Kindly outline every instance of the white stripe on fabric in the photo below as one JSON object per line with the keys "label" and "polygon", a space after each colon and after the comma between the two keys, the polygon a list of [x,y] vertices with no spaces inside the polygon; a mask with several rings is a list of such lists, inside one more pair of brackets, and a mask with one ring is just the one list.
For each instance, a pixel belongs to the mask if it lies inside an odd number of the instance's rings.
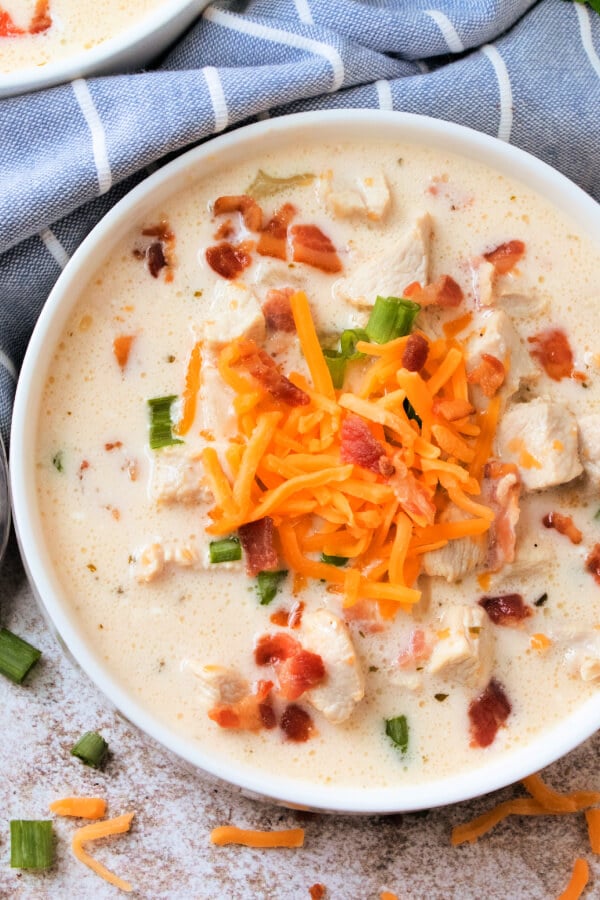
{"label": "white stripe on fabric", "polygon": [[16,382],[18,377],[16,368],[11,359],[0,349],[0,364],[9,374],[14,382]]}
{"label": "white stripe on fabric", "polygon": [[299,19],[302,23],[312,25],[314,24],[314,22],[310,8],[307,0],[294,0]]}
{"label": "white stripe on fabric", "polygon": [[575,4],[575,8],[578,16],[582,43],[589,60],[597,75],[600,77],[600,59],[594,47],[592,37],[591,26],[588,9],[580,4]]}
{"label": "white stripe on fabric", "polygon": [[266,26],[258,23],[236,18],[232,13],[212,7],[208,7],[203,14],[204,18],[216,24],[229,29],[254,36],[261,39],[305,50],[327,59],[332,66],[333,74],[333,81],[330,91],[334,92],[342,86],[344,78],[344,64],[338,52],[328,44],[288,32],[281,29]]}
{"label": "white stripe on fabric", "polygon": [[393,110],[393,101],[391,89],[389,82],[383,79],[375,82],[375,85],[377,92],[379,108],[385,110]]}
{"label": "white stripe on fabric", "polygon": [[225,129],[229,122],[229,115],[222,85],[217,69],[213,67],[206,67],[202,70],[206,80],[213,107],[215,123],[214,128],[214,132],[219,132]]}
{"label": "white stripe on fabric", "polygon": [[431,17],[438,26],[447,44],[450,51],[456,53],[463,52],[465,48],[463,43],[456,30],[454,25],[446,15],[440,11],[434,10],[428,10],[424,12]]}
{"label": "white stripe on fabric", "polygon": [[51,229],[47,227],[40,232],[39,236],[49,252],[61,269],[64,269],[70,258],[68,254],[59,240]]}
{"label": "white stripe on fabric", "polygon": [[108,155],[105,130],[95,106],[86,81],[80,78],[73,81],[72,86],[77,100],[91,133],[92,139],[92,147],[97,173],[100,195],[106,193],[111,187],[113,182]]}
{"label": "white stripe on fabric", "polygon": [[513,119],[513,102],[511,85],[509,75],[505,63],[497,49],[492,45],[485,45],[481,48],[481,52],[489,59],[493,66],[497,77],[500,96],[500,104],[501,110],[497,136],[502,140],[509,142]]}

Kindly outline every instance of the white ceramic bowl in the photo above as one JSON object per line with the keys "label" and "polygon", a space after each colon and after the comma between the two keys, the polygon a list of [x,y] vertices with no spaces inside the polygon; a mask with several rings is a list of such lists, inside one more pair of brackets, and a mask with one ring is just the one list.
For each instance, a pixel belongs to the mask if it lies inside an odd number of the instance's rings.
{"label": "white ceramic bowl", "polygon": [[138,24],[93,47],[62,59],[58,59],[43,66],[21,69],[12,73],[0,73],[0,98],[30,92],[69,81],[75,78],[136,70],[160,55],[193,21],[211,0],[166,0],[163,4],[146,17]]}
{"label": "white ceramic bowl", "polygon": [[255,795],[296,806],[357,813],[409,811],[461,801],[507,785],[556,760],[592,734],[600,725],[600,692],[557,725],[540,734],[528,745],[491,758],[489,763],[473,771],[414,785],[367,789],[302,784],[280,772],[269,774],[238,769],[228,761],[208,755],[197,744],[176,735],[146,711],[126,692],[87,643],[70,611],[46,547],[36,505],[34,454],[36,421],[51,348],[59,337],[84,285],[102,258],[112,250],[136,222],[188,183],[193,173],[209,174],[222,170],[266,146],[273,150],[301,143],[306,135],[328,141],[360,140],[367,133],[422,145],[442,145],[444,150],[478,160],[541,193],[588,233],[600,233],[600,207],[586,194],[548,166],[512,146],[462,127],[429,118],[390,112],[362,110],[308,113],[266,121],[229,133],[185,154],[140,184],[112,210],[83,243],[59,279],[39,319],[24,362],[17,391],[12,432],[12,491],[17,534],[31,583],[61,639],[83,669],[129,720],[190,763]]}

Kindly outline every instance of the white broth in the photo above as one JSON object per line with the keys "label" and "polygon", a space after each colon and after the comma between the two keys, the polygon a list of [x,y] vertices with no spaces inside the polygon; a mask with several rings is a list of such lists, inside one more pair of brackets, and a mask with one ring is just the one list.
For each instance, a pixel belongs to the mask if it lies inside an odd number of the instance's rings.
{"label": "white broth", "polygon": [[[433,149],[384,142],[317,146],[253,158],[211,179],[193,183],[139,223],[91,277],[53,354],[41,406],[36,454],[39,502],[47,543],[74,616],[108,668],[136,701],[176,732],[222,758],[322,784],[374,787],[417,783],[478,767],[492,756],[528,743],[589,698],[600,677],[600,596],[593,550],[600,538],[596,421],[600,408],[596,329],[598,248],[538,195],[482,165]],[[414,372],[402,365],[408,337],[398,344],[400,361],[370,395],[363,388],[374,356],[348,361],[331,424],[313,398],[295,431],[290,405],[265,387],[274,372],[291,377],[300,393],[314,390],[313,374],[295,332],[273,326],[273,308],[289,318],[289,296],[268,294],[287,288],[305,292],[320,342],[332,349],[343,330],[369,327],[376,296],[410,296],[423,304],[413,326],[428,354]],[[276,535],[267,569],[286,570],[270,603],[261,605],[246,547],[241,562],[209,563],[209,545],[240,509],[258,509],[265,494],[300,474],[327,468],[331,454],[353,474],[315,487],[317,495],[292,496],[271,515]],[[333,582],[294,575],[288,546],[291,532],[312,564],[338,528],[341,548],[364,541],[358,557],[331,567]],[[235,476],[261,410],[278,414],[280,460],[271,439],[248,497]],[[172,396],[173,437],[185,412],[186,375],[197,406],[177,445],[150,449],[148,399]],[[281,243],[285,260],[259,254],[265,223],[286,203],[295,208]],[[216,205],[217,198],[247,194],[259,170],[282,179],[305,175],[256,197],[264,219],[257,225],[253,203]],[[410,420],[401,395],[385,404],[393,386],[423,386],[428,413]],[[226,515],[207,474],[206,447],[211,448],[235,500]],[[260,665],[254,650],[265,635],[285,634],[287,659]],[[300,708],[312,727],[307,740],[294,740],[284,718],[290,705]],[[293,228],[308,223],[331,240],[331,250],[316,236],[323,255],[297,260],[311,238]],[[255,390],[237,395],[217,368],[233,346],[231,370]],[[383,424],[357,414],[354,397],[397,415]],[[393,618],[385,618],[396,601],[369,598],[372,583],[394,588],[403,602]],[[488,522],[477,535],[446,540],[458,520]],[[434,397],[427,386],[444,360],[460,360]],[[355,495],[338,494],[350,478],[364,494],[383,497],[367,510]],[[500,413],[492,444],[473,476],[495,409]],[[323,460],[289,463],[282,440],[304,457],[321,452]],[[196,345],[201,359],[199,391],[189,361]],[[232,257],[243,267],[234,279],[221,276]],[[256,361],[262,349],[273,360],[265,377]],[[377,449],[365,466],[354,458],[366,446]],[[380,521],[385,503],[395,514],[386,531]],[[259,705],[256,683],[273,682]],[[400,547],[402,528],[409,543],[405,564]],[[360,587],[347,575],[353,568],[361,571]],[[286,618],[294,608],[301,622]]]}

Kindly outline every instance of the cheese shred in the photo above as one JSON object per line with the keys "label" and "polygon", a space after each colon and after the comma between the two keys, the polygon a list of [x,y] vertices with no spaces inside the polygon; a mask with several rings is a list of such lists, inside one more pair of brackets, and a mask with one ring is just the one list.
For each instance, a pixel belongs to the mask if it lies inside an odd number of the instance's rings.
{"label": "cheese shred", "polygon": [[221,826],[213,829],[210,836],[211,843],[221,846],[231,844],[235,844],[253,848],[293,848],[302,847],[304,843],[304,829],[275,830],[265,831],[239,828],[234,826]]}
{"label": "cheese shred", "polygon": [[131,826],[131,822],[135,814],[134,812],[84,826],[76,830],[72,837],[72,850],[77,859],[86,865],[102,878],[114,886],[126,892],[131,892],[133,889],[131,884],[113,873],[88,853],[83,846],[86,842],[128,832]]}

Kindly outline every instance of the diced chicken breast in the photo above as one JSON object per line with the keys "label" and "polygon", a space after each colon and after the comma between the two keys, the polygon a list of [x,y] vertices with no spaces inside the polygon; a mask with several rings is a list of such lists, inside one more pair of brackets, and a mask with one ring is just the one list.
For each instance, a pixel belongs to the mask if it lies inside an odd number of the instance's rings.
{"label": "diced chicken breast", "polygon": [[370,308],[374,305],[377,296],[401,296],[405,288],[412,282],[428,283],[430,246],[432,227],[431,217],[427,213],[418,219],[410,230],[405,233],[395,245],[393,240],[386,241],[383,250],[370,256],[357,264],[348,276],[338,279],[334,284],[332,290],[336,299],[346,301],[357,307]]}
{"label": "diced chicken breast", "polygon": [[150,495],[152,500],[158,504],[193,503],[211,500],[211,495],[204,482],[204,470],[199,452],[190,451],[182,444],[165,447],[153,453],[150,480]]}
{"label": "diced chicken breast", "polygon": [[494,305],[495,301],[495,291],[496,271],[494,265],[483,258],[481,258],[472,270],[473,280],[473,288],[476,301],[478,307],[490,307]]}
{"label": "diced chicken breast", "polygon": [[204,665],[195,659],[184,659],[181,664],[181,669],[190,671],[198,679],[199,693],[201,702],[209,707],[222,703],[236,703],[249,693],[249,686],[247,681],[236,669],[215,665]]}
{"label": "diced chicken breast", "polygon": [[481,686],[489,680],[493,659],[492,639],[489,622],[483,608],[464,605],[456,605],[447,608],[442,614],[438,633],[438,639],[433,649],[427,668],[430,673],[439,675],[450,681],[455,681],[471,687]]}
{"label": "diced chicken breast", "polygon": [[467,373],[471,372],[480,365],[484,354],[493,356],[505,366],[506,377],[500,391],[504,399],[508,400],[524,383],[532,383],[539,375],[539,370],[530,356],[522,340],[505,311],[497,308],[487,308],[475,312],[473,318],[473,331],[467,340]]}
{"label": "diced chicken breast", "polygon": [[217,347],[239,338],[249,338],[261,343],[265,335],[265,321],[260,304],[253,290],[243,283],[234,281],[219,280],[214,289],[206,313],[206,317],[199,329],[199,333],[209,346]]}
{"label": "diced chicken breast", "polygon": [[389,188],[382,172],[366,177],[359,177],[357,180],[358,189],[362,197],[367,213],[368,218],[372,220],[378,221],[384,218],[389,209],[391,200]]}
{"label": "diced chicken breast", "polygon": [[234,392],[222,379],[218,370],[217,354],[202,352],[200,388],[198,396],[198,409],[196,419],[199,433],[208,441],[224,444],[237,433],[237,416],[233,406]]}
{"label": "diced chicken breast", "polygon": [[181,568],[189,568],[201,561],[196,547],[191,542],[169,541],[162,541],[158,540],[142,547],[136,556],[135,573],[136,580],[141,583],[149,583],[160,577],[168,565],[172,564]]}
{"label": "diced chicken breast", "polygon": [[365,203],[358,190],[348,189],[339,191],[332,191],[327,194],[326,203],[329,210],[333,215],[339,218],[350,218],[356,215],[364,215],[366,211]]}
{"label": "diced chicken breast", "polygon": [[303,613],[300,638],[304,648],[321,656],[325,667],[326,675],[324,681],[303,696],[330,721],[335,724],[345,721],[352,713],[356,705],[364,697],[364,680],[362,670],[353,645],[349,630],[342,620],[324,608]]}
{"label": "diced chicken breast", "polygon": [[581,459],[586,473],[590,479],[596,486],[600,486],[600,414],[593,413],[582,417],[578,420],[580,447]]}
{"label": "diced chicken breast", "polygon": [[[444,547],[424,553],[422,557],[422,570],[424,574],[443,578],[450,582],[456,582],[485,562],[487,551],[487,540],[485,535],[480,537],[464,537],[449,541]],[[466,518],[454,507],[449,507],[447,514],[441,516],[441,521],[454,521]]]}
{"label": "diced chicken breast", "polygon": [[578,432],[577,423],[572,413],[563,404],[548,399],[537,398],[527,403],[518,403],[508,408],[500,421],[496,437],[497,455],[502,461],[517,464],[524,488],[530,491],[541,490],[570,481],[581,474],[583,470],[578,454]]}

